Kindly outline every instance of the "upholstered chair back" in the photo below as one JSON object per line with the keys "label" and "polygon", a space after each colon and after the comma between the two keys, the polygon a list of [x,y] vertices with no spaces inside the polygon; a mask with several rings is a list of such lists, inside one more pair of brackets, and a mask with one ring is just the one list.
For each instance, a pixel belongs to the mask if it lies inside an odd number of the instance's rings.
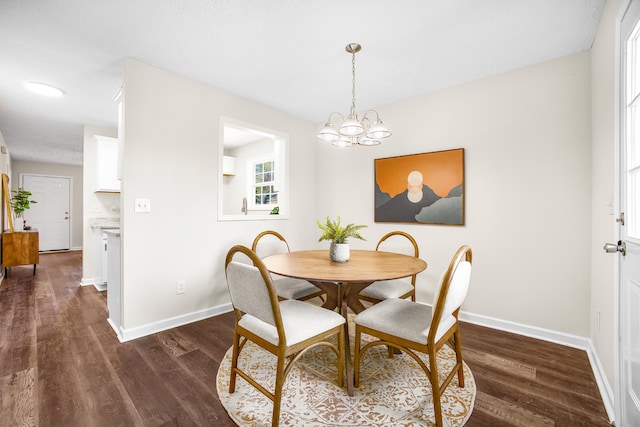
{"label": "upholstered chair back", "polygon": [[376,249],[378,251],[398,253],[401,254],[418,257],[419,256],[417,243],[415,241],[411,236],[403,232],[395,231],[384,236],[379,242]]}
{"label": "upholstered chair back", "polygon": [[431,329],[437,328],[434,341],[438,341],[447,330],[457,322],[458,312],[466,297],[469,288],[472,264],[470,260],[466,260],[466,256],[470,259],[471,255],[466,253],[467,246],[463,246],[458,251],[451,262],[448,268],[442,275],[439,286],[434,296],[433,305]]}
{"label": "upholstered chair back", "polygon": [[255,238],[251,249],[257,254],[260,259],[263,259],[269,256],[277,254],[286,253],[290,251],[290,249],[284,237],[280,234],[271,230],[263,231]]}
{"label": "upholstered chair back", "polygon": [[227,283],[233,307],[238,310],[244,313],[249,314],[271,325],[275,326],[275,321],[273,308],[271,303],[272,299],[270,296],[268,285],[259,269],[257,267],[236,261],[231,261],[227,267]]}

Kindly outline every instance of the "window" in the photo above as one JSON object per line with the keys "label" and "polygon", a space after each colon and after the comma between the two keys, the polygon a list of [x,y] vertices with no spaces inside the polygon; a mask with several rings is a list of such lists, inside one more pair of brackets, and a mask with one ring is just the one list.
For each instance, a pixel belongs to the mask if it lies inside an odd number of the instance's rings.
{"label": "window", "polygon": [[253,205],[257,207],[264,206],[269,206],[270,208],[278,204],[278,193],[276,190],[275,162],[271,158],[270,160],[255,162],[252,168],[253,174],[252,195]]}

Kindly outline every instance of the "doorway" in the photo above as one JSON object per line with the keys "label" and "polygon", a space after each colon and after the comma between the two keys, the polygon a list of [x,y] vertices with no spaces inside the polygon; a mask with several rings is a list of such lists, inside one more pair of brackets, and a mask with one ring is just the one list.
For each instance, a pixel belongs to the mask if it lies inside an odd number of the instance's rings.
{"label": "doorway", "polygon": [[21,178],[21,186],[32,193],[32,197],[37,203],[33,204],[30,209],[23,213],[28,226],[38,229],[39,235],[39,251],[66,250],[70,249],[70,226],[71,222],[70,207],[70,196],[71,178],[25,174]]}

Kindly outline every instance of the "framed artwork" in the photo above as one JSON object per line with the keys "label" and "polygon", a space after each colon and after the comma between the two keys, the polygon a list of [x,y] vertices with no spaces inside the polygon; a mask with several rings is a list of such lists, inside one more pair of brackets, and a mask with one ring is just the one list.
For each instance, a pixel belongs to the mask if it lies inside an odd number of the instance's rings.
{"label": "framed artwork", "polygon": [[385,158],[374,159],[375,187],[375,209],[374,216],[375,222],[388,222],[457,225],[464,225],[465,214],[464,173],[464,148],[450,150]]}

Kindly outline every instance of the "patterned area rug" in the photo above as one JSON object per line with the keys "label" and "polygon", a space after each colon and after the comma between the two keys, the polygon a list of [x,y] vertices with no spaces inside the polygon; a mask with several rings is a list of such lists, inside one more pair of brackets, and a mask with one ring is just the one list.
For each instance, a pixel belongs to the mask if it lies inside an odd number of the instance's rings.
{"label": "patterned area rug", "polygon": [[[335,354],[326,347],[313,348],[295,363],[285,382],[281,407],[280,425],[305,427],[318,426],[344,427],[349,426],[435,426],[430,383],[416,362],[405,354],[396,354],[393,359],[388,359],[386,346],[378,346],[366,351],[362,361],[359,387],[355,389],[355,397],[348,397],[345,389],[336,385],[337,372]],[[232,419],[240,426],[270,426],[273,406],[270,400],[241,378],[237,377],[236,390],[232,395],[228,391],[232,350],[230,347],[221,363],[217,376],[217,390],[220,400]],[[473,408],[476,392],[476,385],[469,367],[464,364],[465,388],[458,388],[457,379],[453,379],[442,399],[444,423],[449,426],[463,426],[470,416]],[[246,370],[269,390],[273,390],[276,358],[249,341],[240,356],[239,366]],[[448,372],[455,363],[455,352],[445,345],[438,354],[438,364]],[[350,323],[350,328],[353,352],[353,329]],[[363,334],[363,341],[372,338]],[[424,361],[428,364],[428,357],[424,356]]]}

